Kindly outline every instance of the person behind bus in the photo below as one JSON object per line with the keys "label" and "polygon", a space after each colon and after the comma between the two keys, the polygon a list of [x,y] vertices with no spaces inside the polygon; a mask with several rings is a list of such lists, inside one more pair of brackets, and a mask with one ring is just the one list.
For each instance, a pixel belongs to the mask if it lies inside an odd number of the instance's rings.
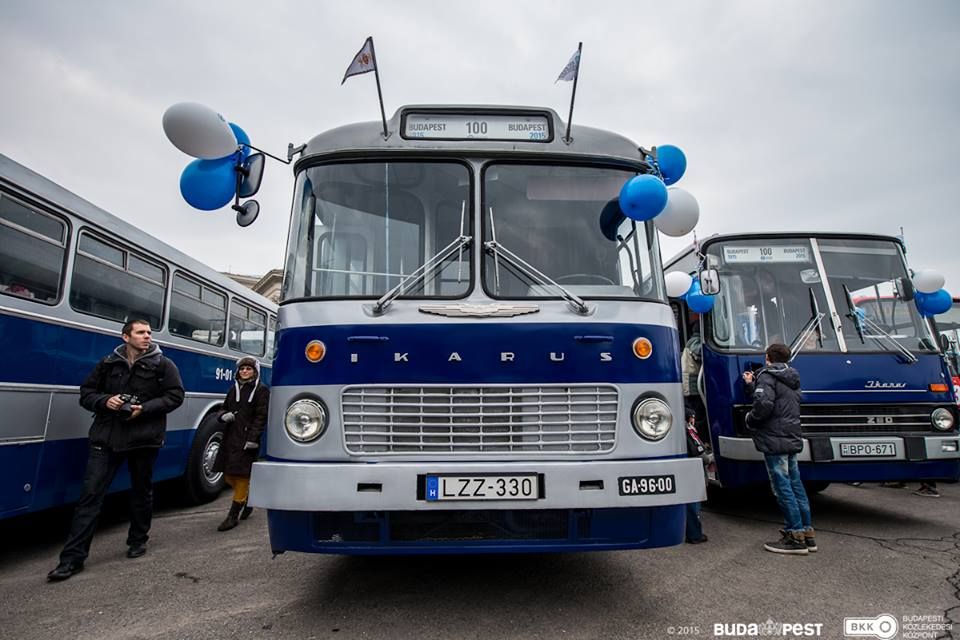
{"label": "person behind bus", "polygon": [[[713,462],[714,458],[708,447],[701,439],[696,427],[696,413],[691,407],[685,407],[686,435],[688,456],[700,458],[703,463],[705,481],[707,468]],[[708,537],[702,532],[702,523],[700,517],[701,503],[695,502],[686,504],[686,523],[685,542],[692,544],[700,544],[708,541]]]}
{"label": "person behind bus", "polygon": [[235,383],[226,396],[219,419],[225,425],[223,442],[214,466],[214,471],[223,472],[227,483],[233,488],[233,497],[228,514],[218,527],[217,531],[226,531],[237,526],[239,520],[246,520],[253,511],[247,504],[252,466],[257,456],[260,440],[267,421],[269,397],[269,390],[260,382],[260,364],[254,357],[243,357],[236,362]]}
{"label": "person behind bus", "polygon": [[742,373],[748,397],[752,397],[753,405],[746,417],[746,422],[755,446],[763,454],[772,489],[786,523],[779,541],[764,544],[764,549],[775,553],[804,555],[817,549],[811,518],[810,504],[800,477],[796,456],[803,448],[800,418],[800,377],[798,372],[787,364],[790,358],[790,350],[785,344],[773,343],[766,350],[766,366],[754,374],[750,371]]}
{"label": "person behind bus", "polygon": [[95,414],[89,434],[89,450],[81,497],[75,511],[67,541],[60,555],[58,566],[47,575],[49,581],[64,580],[83,570],[105,495],[122,463],[127,462],[131,482],[130,501],[130,524],[126,542],[128,559],[144,556],[152,517],[152,478],[154,463],[163,444],[166,430],[166,415],[184,403],[184,391],[179,371],[174,363],[163,355],[159,347],[153,343],[150,325],[146,320],[137,319],[127,322],[122,329],[123,343],[98,363],[80,387],[80,404]]}

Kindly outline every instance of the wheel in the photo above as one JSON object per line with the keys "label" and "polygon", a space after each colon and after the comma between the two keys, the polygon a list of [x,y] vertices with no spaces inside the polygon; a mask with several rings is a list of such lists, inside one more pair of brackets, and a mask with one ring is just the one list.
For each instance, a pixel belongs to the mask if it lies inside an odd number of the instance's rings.
{"label": "wheel", "polygon": [[814,495],[819,493],[825,490],[830,484],[830,482],[824,481],[804,481],[804,486],[805,490],[808,495]]}
{"label": "wheel", "polygon": [[212,468],[223,441],[223,428],[217,419],[216,415],[208,415],[201,423],[195,435],[188,460],[184,480],[184,487],[187,499],[192,504],[200,504],[209,502],[216,498],[226,485],[222,472],[214,472]]}

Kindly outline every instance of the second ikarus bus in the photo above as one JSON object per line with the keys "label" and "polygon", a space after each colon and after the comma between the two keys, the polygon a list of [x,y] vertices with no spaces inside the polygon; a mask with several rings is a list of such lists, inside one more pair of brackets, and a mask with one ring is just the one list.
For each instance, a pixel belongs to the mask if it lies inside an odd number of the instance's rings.
{"label": "second ikarus bus", "polygon": [[251,504],[267,508],[272,549],[351,554],[539,551],[659,547],[683,542],[685,504],[704,499],[702,462],[686,457],[677,331],[665,296],[655,227],[624,218],[616,202],[620,188],[634,175],[652,172],[635,143],[609,131],[573,126],[570,140],[561,139],[563,123],[548,108],[402,107],[383,132],[378,122],[351,124],[313,137],[295,165],[296,183],[282,298],[265,461],[253,465]]}
{"label": "second ikarus bus", "polygon": [[670,260],[664,270],[692,273],[707,269],[709,280],[719,276],[720,290],[712,310],[700,317],[680,301],[674,302],[684,338],[700,331],[702,363],[690,402],[704,402],[706,427],[717,457],[716,481],[727,488],[768,481],[760,452],[755,448],[743,420],[750,407],[741,378],[743,372],[763,367],[765,346],[777,342],[789,345],[802,383],[801,416],[804,446],[799,456],[801,475],[814,491],[830,482],[935,479],[956,479],[960,473],[956,406],[944,356],[928,322],[918,314],[902,242],[898,238],[875,235],[823,233],[805,234],[750,234],[715,235]]}

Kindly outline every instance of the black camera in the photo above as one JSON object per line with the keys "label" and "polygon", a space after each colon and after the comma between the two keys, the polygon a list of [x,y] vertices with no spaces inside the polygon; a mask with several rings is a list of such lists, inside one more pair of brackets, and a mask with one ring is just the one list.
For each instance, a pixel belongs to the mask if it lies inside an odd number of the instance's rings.
{"label": "black camera", "polygon": [[127,418],[131,417],[133,410],[133,405],[138,405],[140,401],[138,396],[134,394],[128,394],[124,393],[119,395],[120,400],[124,403],[116,410],[122,415]]}

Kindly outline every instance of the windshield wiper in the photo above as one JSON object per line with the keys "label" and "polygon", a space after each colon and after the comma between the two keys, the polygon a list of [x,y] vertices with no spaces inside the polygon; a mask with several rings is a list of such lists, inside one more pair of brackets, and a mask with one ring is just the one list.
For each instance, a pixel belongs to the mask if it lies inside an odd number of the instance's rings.
{"label": "windshield wiper", "polygon": [[391,303],[398,297],[402,295],[409,289],[410,285],[423,278],[425,287],[427,283],[426,275],[454,254],[461,252],[464,248],[469,247],[472,241],[472,236],[461,235],[411,273],[403,278],[398,285],[386,293],[373,304],[371,309],[375,316],[385,312]]}
{"label": "windshield wiper", "polygon": [[808,289],[810,300],[810,304],[812,316],[800,331],[795,339],[791,342],[790,351],[791,351],[790,360],[792,362],[812,333],[816,331],[818,347],[823,348],[823,340],[822,321],[825,316],[825,314],[819,310],[819,306],[816,297],[812,288]]}
{"label": "windshield wiper", "polygon": [[[847,315],[854,323],[861,343],[865,344],[864,326],[876,335],[867,336],[882,346],[886,345],[889,351],[890,344],[909,364],[917,363],[918,358],[888,333],[880,326],[867,317],[866,313],[855,305],[848,287],[845,283],[843,287],[849,311]],[[886,342],[880,338],[885,338]]]}
{"label": "windshield wiper", "polygon": [[484,243],[485,250],[493,256],[495,260],[501,258],[531,280],[542,285],[547,285],[559,292],[560,297],[566,300],[574,311],[583,315],[590,313],[590,308],[583,300],[504,247],[495,240],[492,240]]}

